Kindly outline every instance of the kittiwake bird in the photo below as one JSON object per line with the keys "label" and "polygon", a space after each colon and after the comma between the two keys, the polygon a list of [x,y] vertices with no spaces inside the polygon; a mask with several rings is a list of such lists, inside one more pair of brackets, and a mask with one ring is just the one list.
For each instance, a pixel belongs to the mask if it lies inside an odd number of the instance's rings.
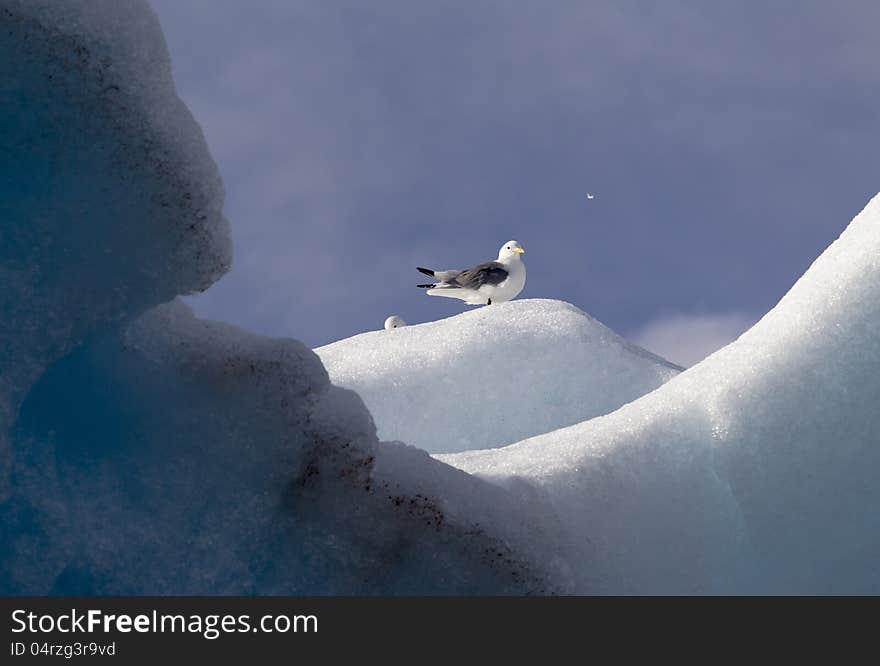
{"label": "kittiwake bird", "polygon": [[436,279],[437,283],[417,285],[420,289],[425,287],[427,295],[457,298],[469,305],[489,305],[513,300],[523,289],[526,278],[526,268],[520,257],[525,251],[516,240],[511,240],[504,244],[499,251],[497,260],[488,262],[463,270],[454,270],[436,271],[421,267],[416,268],[422,273]]}

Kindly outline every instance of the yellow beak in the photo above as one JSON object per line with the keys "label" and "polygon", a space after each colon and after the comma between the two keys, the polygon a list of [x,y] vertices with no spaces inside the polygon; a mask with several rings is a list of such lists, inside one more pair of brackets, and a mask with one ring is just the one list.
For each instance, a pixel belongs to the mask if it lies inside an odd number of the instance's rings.
{"label": "yellow beak", "polygon": [[521,248],[514,248],[514,252],[521,254],[525,253],[525,250]]}

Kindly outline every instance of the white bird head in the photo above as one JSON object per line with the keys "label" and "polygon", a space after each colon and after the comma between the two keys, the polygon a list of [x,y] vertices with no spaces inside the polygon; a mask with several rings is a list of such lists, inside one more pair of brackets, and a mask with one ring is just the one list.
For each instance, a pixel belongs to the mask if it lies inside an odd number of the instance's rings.
{"label": "white bird head", "polygon": [[498,256],[498,261],[509,261],[515,259],[519,259],[519,255],[523,254],[525,251],[516,240],[510,240],[501,247]]}
{"label": "white bird head", "polygon": [[387,318],[384,324],[385,330],[389,330],[401,327],[407,326],[407,324],[400,316],[392,315]]}

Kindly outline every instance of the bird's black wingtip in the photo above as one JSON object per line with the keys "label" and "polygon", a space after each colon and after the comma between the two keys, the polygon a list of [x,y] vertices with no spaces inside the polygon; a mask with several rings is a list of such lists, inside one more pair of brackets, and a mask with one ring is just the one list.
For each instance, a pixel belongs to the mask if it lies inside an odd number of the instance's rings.
{"label": "bird's black wingtip", "polygon": [[436,284],[419,284],[421,285],[416,285],[418,289],[419,288],[425,289],[428,288],[432,288],[436,286]]}
{"label": "bird's black wingtip", "polygon": [[435,273],[433,270],[422,267],[417,267],[417,270],[422,273],[431,277],[435,277]]}

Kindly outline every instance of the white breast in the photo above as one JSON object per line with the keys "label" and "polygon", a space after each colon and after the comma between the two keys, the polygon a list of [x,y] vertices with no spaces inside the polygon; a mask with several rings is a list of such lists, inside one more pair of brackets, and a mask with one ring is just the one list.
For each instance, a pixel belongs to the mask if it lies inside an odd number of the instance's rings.
{"label": "white breast", "polygon": [[521,292],[524,287],[526,276],[525,264],[521,261],[514,261],[507,265],[509,272],[508,278],[503,282],[496,286],[485,286],[480,288],[480,293],[488,298],[491,298],[493,303],[499,303],[508,301],[513,299]]}

